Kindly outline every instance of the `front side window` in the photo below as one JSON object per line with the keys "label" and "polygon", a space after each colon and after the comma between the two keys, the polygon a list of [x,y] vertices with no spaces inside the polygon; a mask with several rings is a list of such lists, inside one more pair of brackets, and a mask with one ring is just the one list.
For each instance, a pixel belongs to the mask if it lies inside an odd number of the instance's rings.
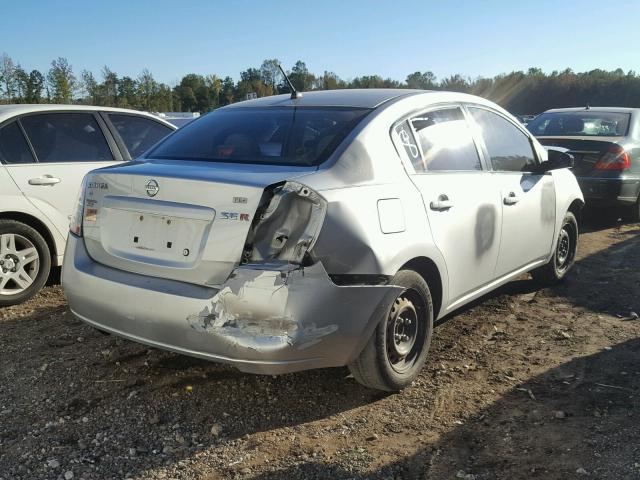
{"label": "front side window", "polygon": [[32,153],[20,128],[16,122],[14,122],[0,129],[0,162],[8,164],[16,164],[33,163],[34,159]]}
{"label": "front side window", "polygon": [[57,162],[81,162],[110,161],[114,159],[104,135],[93,114],[83,113],[51,113],[26,116],[20,120],[34,148],[38,161],[42,163]]}
{"label": "front side window", "polygon": [[527,128],[536,136],[548,136],[552,135],[563,136],[625,136],[628,132],[630,121],[630,114],[626,113],[593,111],[585,110],[584,111],[568,112],[557,112],[543,113],[535,118],[527,124]]}
{"label": "front side window", "polygon": [[328,158],[342,141],[370,110],[361,108],[344,107],[269,107],[265,108],[238,107],[216,110],[178,130],[148,153],[145,158],[204,161],[232,163],[246,163],[297,166],[316,166]]}
{"label": "front side window", "polygon": [[497,171],[513,171],[518,172],[531,171],[536,164],[535,156],[530,140],[520,129],[504,118],[497,114],[481,108],[469,107],[469,111],[478,125],[486,147],[493,169]]}
{"label": "front side window", "polygon": [[118,132],[124,143],[132,158],[136,158],[160,140],[173,131],[172,129],[158,122],[145,118],[132,115],[114,114],[107,115]]}
{"label": "front side window", "polygon": [[416,172],[451,171],[471,171],[482,170],[480,159],[468,124],[461,109],[457,107],[427,112],[411,119],[410,121],[422,151],[422,156],[413,162]]}

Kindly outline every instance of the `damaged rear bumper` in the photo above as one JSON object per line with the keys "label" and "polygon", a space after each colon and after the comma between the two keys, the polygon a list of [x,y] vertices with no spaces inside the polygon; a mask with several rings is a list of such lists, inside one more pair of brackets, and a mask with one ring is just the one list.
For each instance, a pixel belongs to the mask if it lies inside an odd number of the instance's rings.
{"label": "damaged rear bumper", "polygon": [[346,365],[358,355],[381,317],[402,288],[389,285],[366,285],[338,286],[333,283],[320,263],[301,269],[288,265],[241,266],[236,269],[224,285],[217,289],[131,273],[98,264],[89,257],[81,238],[69,235],[65,256],[62,282],[72,312],[80,319],[98,328],[138,342],[189,355],[231,364],[243,371],[254,373],[277,374],[301,370]]}

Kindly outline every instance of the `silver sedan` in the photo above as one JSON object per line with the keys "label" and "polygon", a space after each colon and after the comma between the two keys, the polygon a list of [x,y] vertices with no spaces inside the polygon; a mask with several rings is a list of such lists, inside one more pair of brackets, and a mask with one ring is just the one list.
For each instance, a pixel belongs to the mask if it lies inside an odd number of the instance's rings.
{"label": "silver sedan", "polygon": [[142,343],[235,366],[246,372],[270,374],[348,365],[355,378],[364,385],[383,390],[400,390],[416,378],[427,357],[434,321],[528,271],[542,283],[562,281],[574,262],[578,241],[577,219],[584,201],[566,153],[545,150],[512,116],[495,104],[478,97],[458,93],[373,89],[308,92],[301,96],[282,95],[244,102],[216,110],[173,133],[136,162],[94,171],[86,177],[72,222],[63,269],[63,284],[72,312],[80,319],[100,329]]}

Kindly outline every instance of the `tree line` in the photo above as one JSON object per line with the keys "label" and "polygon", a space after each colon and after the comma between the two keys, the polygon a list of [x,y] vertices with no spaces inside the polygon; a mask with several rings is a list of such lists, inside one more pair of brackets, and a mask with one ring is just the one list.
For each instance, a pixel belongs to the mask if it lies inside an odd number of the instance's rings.
{"label": "tree line", "polygon": [[[120,107],[156,112],[171,111],[204,112],[245,99],[250,95],[267,96],[289,91],[279,70],[277,58],[264,60],[260,66],[241,71],[237,82],[228,76],[222,78],[215,74],[203,75],[191,73],[184,76],[177,85],[171,86],[156,80],[147,68],[136,77],[122,76],[105,66],[97,77],[91,71],[83,70],[77,75],[66,58],[60,57],[52,61],[48,71],[42,72],[36,69],[27,72],[5,52],[0,58],[0,103],[70,103]],[[317,75],[309,71],[305,63],[299,60],[286,72],[295,88],[301,91],[354,88],[410,88],[457,91],[478,95],[494,101],[513,113],[524,114],[535,114],[550,108],[590,105],[640,107],[640,76],[634,71],[625,72],[620,69],[610,71],[598,69],[577,73],[569,69],[547,73],[537,68],[497,75],[491,78],[479,77],[473,79],[458,74],[439,79],[430,71],[416,71],[401,81],[376,75],[364,75],[346,81],[330,70]]]}

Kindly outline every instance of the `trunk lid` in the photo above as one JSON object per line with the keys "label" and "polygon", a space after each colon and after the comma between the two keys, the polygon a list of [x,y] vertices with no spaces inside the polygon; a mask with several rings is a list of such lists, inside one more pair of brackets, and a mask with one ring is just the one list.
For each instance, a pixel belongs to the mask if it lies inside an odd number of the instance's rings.
{"label": "trunk lid", "polygon": [[219,164],[204,162],[168,161],[131,162],[130,164],[93,171],[87,180],[83,234],[88,253],[97,262],[119,269],[141,274],[205,285],[221,285],[240,262],[247,235],[265,188],[272,184],[300,177],[315,170],[315,168],[288,168],[276,166]]}
{"label": "trunk lid", "polygon": [[549,146],[556,146],[569,149],[569,153],[574,156],[574,167],[572,170],[576,176],[588,176],[594,173],[594,166],[606,153],[612,146],[617,146],[624,137],[601,137],[596,140],[591,137],[546,137],[537,137],[537,139],[542,145]]}

